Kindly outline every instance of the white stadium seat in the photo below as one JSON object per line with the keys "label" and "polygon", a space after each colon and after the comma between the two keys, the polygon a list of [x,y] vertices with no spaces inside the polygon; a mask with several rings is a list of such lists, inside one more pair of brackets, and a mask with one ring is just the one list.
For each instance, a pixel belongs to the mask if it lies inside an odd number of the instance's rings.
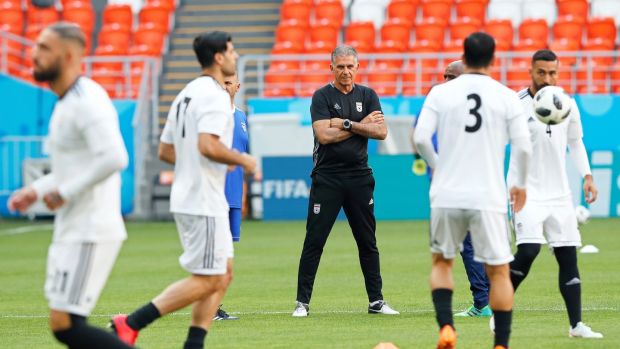
{"label": "white stadium seat", "polygon": [[616,26],[620,26],[620,1],[616,0],[592,0],[591,5],[591,15],[596,16],[613,17],[615,20]]}
{"label": "white stadium seat", "polygon": [[522,19],[521,16],[521,9],[522,5],[521,1],[507,0],[496,0],[489,3],[488,8],[488,19],[510,19],[514,27],[518,27],[520,24]]}
{"label": "white stadium seat", "polygon": [[381,3],[364,2],[360,3],[354,2],[351,8],[351,22],[364,21],[371,21],[374,23],[375,29],[379,29],[382,26],[385,19],[385,8]]}
{"label": "white stadium seat", "polygon": [[527,0],[523,2],[522,9],[522,18],[545,19],[550,27],[554,24],[557,17],[557,7],[555,1],[551,0],[552,1],[531,0]]}

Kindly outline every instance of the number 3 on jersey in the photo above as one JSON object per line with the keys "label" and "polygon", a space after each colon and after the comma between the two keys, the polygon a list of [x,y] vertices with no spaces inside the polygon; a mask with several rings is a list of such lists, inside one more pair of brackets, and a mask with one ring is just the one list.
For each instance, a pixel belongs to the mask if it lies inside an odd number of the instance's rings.
{"label": "number 3 on jersey", "polygon": [[185,102],[185,107],[183,110],[182,121],[182,133],[181,135],[183,139],[185,136],[185,115],[191,99],[190,97],[184,97],[183,101],[179,101],[177,105],[176,116],[177,127],[178,127],[180,114],[181,110],[181,104]]}
{"label": "number 3 on jersey", "polygon": [[482,118],[478,111],[481,106],[481,100],[479,95],[474,93],[473,94],[469,94],[467,97],[468,100],[473,99],[475,103],[475,106],[469,110],[469,114],[475,117],[476,120],[474,125],[468,126],[470,125],[466,125],[465,130],[467,132],[472,133],[477,131],[480,129],[482,122]]}

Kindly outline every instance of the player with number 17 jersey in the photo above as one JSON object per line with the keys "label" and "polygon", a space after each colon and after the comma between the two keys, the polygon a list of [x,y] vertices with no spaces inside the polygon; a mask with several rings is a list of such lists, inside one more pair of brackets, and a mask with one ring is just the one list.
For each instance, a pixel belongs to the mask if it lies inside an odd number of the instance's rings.
{"label": "player with number 17 jersey", "polygon": [[181,91],[172,104],[166,124],[161,139],[164,143],[173,144],[177,155],[175,166],[175,179],[172,186],[171,195],[171,212],[192,215],[215,217],[228,217],[228,203],[224,193],[227,164],[216,162],[200,154],[198,146],[198,133],[206,133],[218,135],[221,142],[229,148],[232,146],[232,139],[234,124],[232,115],[233,111],[228,93],[219,83],[209,76],[200,76],[190,83]]}

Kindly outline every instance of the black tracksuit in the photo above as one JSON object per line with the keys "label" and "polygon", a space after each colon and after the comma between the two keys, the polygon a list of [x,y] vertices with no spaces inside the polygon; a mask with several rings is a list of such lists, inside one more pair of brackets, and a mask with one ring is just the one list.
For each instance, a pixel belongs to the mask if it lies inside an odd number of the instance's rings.
{"label": "black tracksuit", "polygon": [[[297,302],[309,303],[317,270],[326,241],[341,208],[344,210],[358,247],[361,268],[364,275],[366,290],[370,302],[384,299],[381,293],[382,285],[379,258],[375,235],[376,223],[374,215],[374,202],[373,195],[375,183],[372,170],[368,165],[368,139],[359,135],[355,135],[341,142],[321,145],[315,136],[313,158],[312,183],[309,200],[306,233],[298,274]],[[381,107],[376,93],[368,87],[356,85],[349,94],[344,94],[330,84],[315,92],[312,99],[311,110],[312,121],[323,120],[335,117],[358,122],[373,111],[381,111]]]}

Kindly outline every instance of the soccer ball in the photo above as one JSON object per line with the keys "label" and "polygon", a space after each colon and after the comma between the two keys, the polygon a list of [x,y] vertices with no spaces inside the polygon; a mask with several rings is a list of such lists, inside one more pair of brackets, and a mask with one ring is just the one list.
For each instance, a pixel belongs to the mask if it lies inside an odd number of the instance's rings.
{"label": "soccer ball", "polygon": [[580,205],[575,208],[575,211],[577,219],[577,220],[579,224],[584,224],[587,222],[591,215],[589,210],[585,207],[581,205]]}
{"label": "soccer ball", "polygon": [[538,91],[534,97],[534,101],[533,104],[536,117],[542,122],[549,125],[554,125],[562,122],[569,116],[571,109],[571,98],[564,91],[561,87],[553,86],[546,86]]}

